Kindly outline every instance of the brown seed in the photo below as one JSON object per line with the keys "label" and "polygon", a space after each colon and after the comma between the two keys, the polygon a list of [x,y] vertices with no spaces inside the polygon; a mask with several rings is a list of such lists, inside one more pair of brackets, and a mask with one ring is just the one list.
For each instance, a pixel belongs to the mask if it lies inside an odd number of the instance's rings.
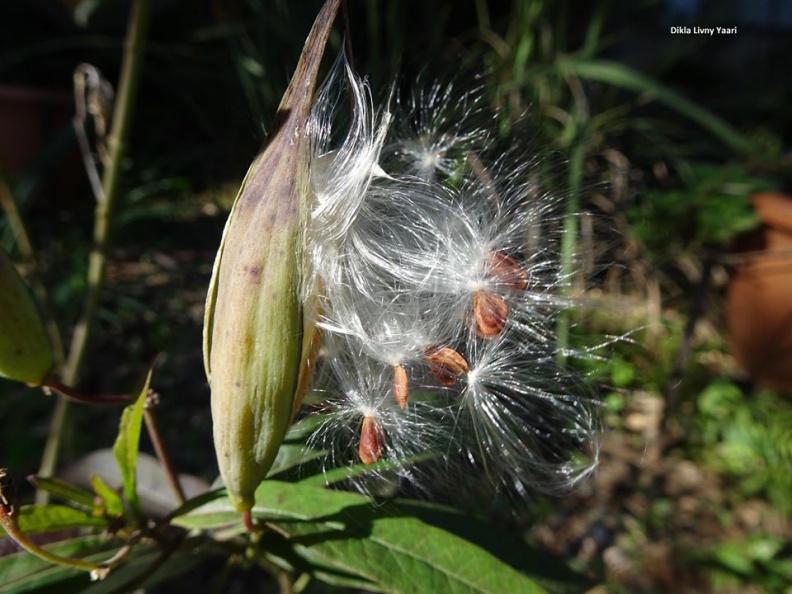
{"label": "brown seed", "polygon": [[498,335],[504,329],[508,313],[508,307],[504,300],[498,295],[489,291],[479,290],[474,293],[473,298],[473,320],[475,323],[474,330],[479,337],[489,340]]}
{"label": "brown seed", "polygon": [[424,355],[432,374],[442,386],[450,386],[454,384],[459,376],[466,375],[469,371],[469,367],[467,362],[462,355],[452,348],[432,345],[424,348]]}
{"label": "brown seed", "polygon": [[394,397],[400,408],[403,410],[407,403],[409,393],[408,386],[408,378],[405,368],[401,365],[394,365],[393,389],[392,387]]}
{"label": "brown seed", "polygon": [[372,464],[376,462],[381,458],[384,447],[384,434],[380,424],[373,416],[365,416],[362,423],[359,448],[358,452],[360,460],[365,464]]}
{"label": "brown seed", "polygon": [[524,268],[511,258],[499,251],[490,251],[487,256],[485,262],[487,276],[496,279],[499,285],[509,287],[516,290],[526,290],[528,283],[528,275]]}

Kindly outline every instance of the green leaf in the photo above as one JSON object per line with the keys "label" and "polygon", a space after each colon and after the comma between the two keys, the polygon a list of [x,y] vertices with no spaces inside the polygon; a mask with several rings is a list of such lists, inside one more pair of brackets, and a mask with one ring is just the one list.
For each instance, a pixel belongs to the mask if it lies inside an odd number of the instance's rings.
{"label": "green leaf", "polygon": [[340,466],[323,472],[319,471],[300,479],[301,484],[319,487],[336,484],[351,479],[381,473],[386,473],[390,470],[398,470],[409,464],[416,464],[436,456],[433,452],[403,458],[399,460],[381,460],[372,464],[360,464]]}
{"label": "green leaf", "polygon": [[103,500],[103,504],[106,515],[113,517],[118,517],[123,515],[124,511],[123,501],[117,492],[110,487],[99,475],[91,475],[90,480],[91,484],[98,496]]}
{"label": "green leaf", "polygon": [[124,409],[119,429],[119,433],[113,448],[114,453],[120,467],[124,495],[134,514],[140,515],[141,509],[137,491],[136,476],[137,457],[139,448],[139,442],[142,426],[144,407],[146,399],[148,395],[152,372],[150,369],[143,387],[135,403],[128,406]]}
{"label": "green leaf", "polygon": [[169,557],[165,563],[158,563],[164,553],[156,548],[144,546],[136,549],[131,558],[125,559],[123,563],[112,571],[108,578],[83,587],[79,594],[117,594],[131,591],[129,587],[133,584],[139,586],[133,591],[138,592],[164,581],[183,574],[202,562],[206,558],[191,552],[177,553]]}
{"label": "green leaf", "polygon": [[734,541],[730,541],[720,544],[714,551],[714,556],[716,560],[731,571],[740,575],[749,576],[753,573],[754,568],[753,561],[744,549],[744,543]]}
{"label": "green leaf", "polygon": [[[20,508],[18,519],[19,529],[26,534],[32,534],[58,531],[86,527],[104,527],[108,524],[104,518],[92,516],[83,511],[61,505],[28,505]],[[0,538],[6,533],[0,527]]]}
{"label": "green leaf", "polygon": [[[57,589],[48,589],[49,592],[61,594],[79,593],[90,584],[88,575],[85,571],[52,564],[25,551],[0,557],[0,594],[14,594],[23,592],[27,593],[51,584],[58,583]],[[60,556],[80,558],[95,552],[106,542],[106,537],[90,536],[72,539],[48,546],[47,550]]]}
{"label": "green leaf", "polygon": [[[181,506],[171,512],[168,517],[170,519],[177,518],[188,514],[199,508],[207,506],[222,498],[227,494],[225,488],[219,488],[217,489],[203,493],[186,502]],[[211,530],[212,525],[205,528]],[[227,504],[227,498],[224,503]]]}
{"label": "green leaf", "polygon": [[84,509],[91,510],[95,508],[94,495],[89,491],[58,478],[51,477],[30,476],[29,481],[38,489],[46,491],[58,498],[72,503]]}
{"label": "green leaf", "polygon": [[[304,558],[322,567],[356,575],[372,582],[384,592],[442,592],[450,594],[518,592],[528,594],[547,592],[534,582],[478,546],[453,534],[410,515],[395,504],[374,505],[369,499],[357,494],[327,490],[298,484],[266,481],[257,490],[253,516],[267,523],[290,540]],[[190,528],[206,528],[239,522],[239,515],[226,499],[221,499],[174,520],[175,524]]]}
{"label": "green leaf", "polygon": [[576,594],[590,590],[595,585],[581,575],[575,572],[561,559],[546,551],[530,545],[521,537],[508,531],[493,529],[492,524],[466,516],[452,508],[424,502],[398,500],[398,506],[420,520],[449,532],[479,546],[515,569],[527,575],[548,591],[555,594]]}
{"label": "green leaf", "polygon": [[[128,587],[139,580],[138,587],[151,586],[178,575],[184,573],[202,561],[202,556],[191,553],[176,553],[154,572],[154,565],[162,555],[161,551],[152,546],[138,544],[119,567],[115,568],[105,580],[92,583],[85,571],[51,564],[24,551],[0,558],[0,594],[36,593],[43,594],[115,594],[129,591]],[[92,536],[67,540],[46,547],[49,551],[64,556],[83,558],[98,563],[106,560],[118,552],[119,547],[107,547],[107,538]]]}
{"label": "green leaf", "polygon": [[[283,480],[290,480],[298,478],[303,470],[308,469],[307,462],[315,461],[327,455],[327,451],[311,449],[302,444],[283,443],[280,447],[275,461],[268,474],[268,479]],[[314,464],[311,472],[321,472],[321,465]]]}
{"label": "green leaf", "polygon": [[303,442],[319,427],[326,421],[328,414],[312,414],[301,419],[290,427],[284,438],[284,443],[290,443]]}
{"label": "green leaf", "polygon": [[724,120],[663,85],[623,64],[604,60],[563,60],[558,65],[562,72],[574,75],[587,80],[594,80],[636,92],[650,94],[654,99],[695,122],[737,152],[746,155],[753,151],[753,144]]}

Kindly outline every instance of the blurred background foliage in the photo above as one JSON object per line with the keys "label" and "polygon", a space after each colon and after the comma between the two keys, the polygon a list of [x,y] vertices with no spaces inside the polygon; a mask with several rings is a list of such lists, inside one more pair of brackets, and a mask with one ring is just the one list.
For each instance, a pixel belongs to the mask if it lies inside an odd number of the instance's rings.
{"label": "blurred background foliage", "polygon": [[[345,31],[356,69],[368,75],[375,95],[386,98],[395,79],[398,91],[408,91],[420,77],[484,85],[495,123],[503,133],[528,134],[549,166],[543,172],[568,199],[570,212],[592,212],[567,234],[566,264],[586,267],[577,288],[589,305],[570,321],[596,334],[629,335],[604,362],[587,363],[586,371],[600,384],[607,424],[598,477],[564,500],[541,500],[515,513],[498,500],[478,515],[519,527],[525,535],[591,576],[604,592],[792,592],[792,392],[763,390],[734,362],[724,321],[724,300],[740,239],[762,227],[749,199],[757,192],[792,192],[792,80],[787,73],[792,40],[792,1],[710,0],[556,0],[348,0]],[[262,143],[319,2],[278,0],[156,0],[130,148],[124,167],[123,192],[97,334],[80,384],[89,392],[133,390],[150,360],[161,353],[155,383],[162,396],[162,418],[179,469],[212,480],[216,473],[200,347],[203,298],[225,217],[242,175]],[[69,328],[79,313],[94,205],[72,127],[74,67],[85,62],[98,68],[109,82],[117,81],[129,2],[107,0],[0,0],[0,167],[30,229],[59,326]],[[52,400],[0,381],[0,435],[4,464],[20,477],[35,471],[49,428]],[[117,413],[74,408],[61,458],[64,465],[113,441]],[[738,27],[734,35],[671,35],[670,28],[686,26]],[[5,219],[0,222],[1,244],[15,254],[13,235]],[[331,54],[341,50],[341,27],[330,41]]]}

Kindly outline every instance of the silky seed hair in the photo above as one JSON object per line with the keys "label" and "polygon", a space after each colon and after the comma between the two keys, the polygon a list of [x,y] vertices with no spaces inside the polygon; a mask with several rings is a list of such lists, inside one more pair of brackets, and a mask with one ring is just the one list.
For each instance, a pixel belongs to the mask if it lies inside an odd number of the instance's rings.
{"label": "silky seed hair", "polygon": [[[316,197],[305,234],[308,271],[303,298],[319,301],[317,321],[325,341],[312,385],[323,419],[309,443],[328,452],[327,467],[363,463],[379,476],[396,476],[428,491],[439,476],[481,476],[481,482],[525,497],[535,492],[560,492],[575,485],[593,469],[597,458],[598,407],[577,375],[558,365],[554,331],[558,316],[572,306],[558,262],[564,200],[543,188],[542,161],[513,142],[504,152],[496,153],[497,135],[484,125],[486,104],[481,86],[468,93],[435,83],[409,100],[393,101],[377,110],[366,81],[358,78],[342,54],[316,101],[308,128],[312,143],[311,186]],[[339,116],[351,108],[346,125]],[[564,355],[589,355],[570,349]]]}

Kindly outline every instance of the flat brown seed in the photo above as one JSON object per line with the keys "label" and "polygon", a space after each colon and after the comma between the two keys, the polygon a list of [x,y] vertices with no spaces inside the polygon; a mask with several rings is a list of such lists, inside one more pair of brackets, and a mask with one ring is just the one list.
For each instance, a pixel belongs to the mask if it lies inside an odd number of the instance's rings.
{"label": "flat brown seed", "polygon": [[510,257],[498,251],[490,251],[487,256],[485,262],[487,276],[496,279],[498,284],[502,286],[506,286],[516,290],[525,290],[528,285],[528,275],[525,269]]}
{"label": "flat brown seed", "polygon": [[469,365],[462,355],[452,348],[432,345],[424,348],[424,357],[429,366],[430,371],[442,386],[452,386],[460,376],[466,375],[469,371]]}
{"label": "flat brown seed", "polygon": [[405,368],[401,365],[394,365],[393,392],[394,397],[400,408],[403,410],[407,403],[409,393],[408,386],[408,378]]}
{"label": "flat brown seed", "polygon": [[488,291],[481,290],[475,292],[473,296],[473,319],[475,322],[475,332],[480,337],[489,340],[495,337],[502,331],[505,326],[508,313],[508,307],[503,298],[496,294]]}
{"label": "flat brown seed", "polygon": [[360,441],[358,452],[360,460],[365,464],[372,464],[376,462],[381,458],[384,447],[384,434],[380,424],[373,416],[365,416],[363,420],[361,428]]}

